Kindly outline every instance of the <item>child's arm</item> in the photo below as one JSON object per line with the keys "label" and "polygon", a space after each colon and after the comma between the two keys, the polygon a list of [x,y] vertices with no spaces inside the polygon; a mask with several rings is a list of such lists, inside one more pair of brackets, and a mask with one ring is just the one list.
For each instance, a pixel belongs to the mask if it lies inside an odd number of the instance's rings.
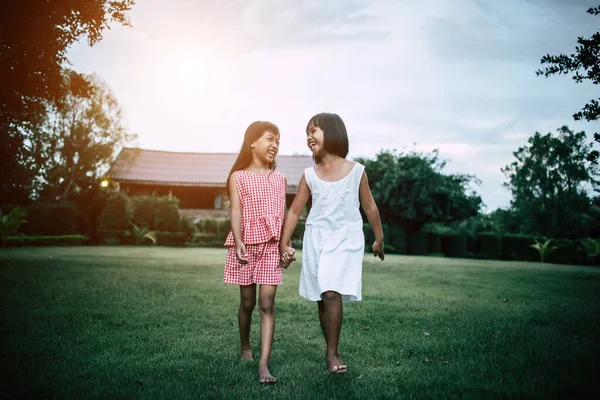
{"label": "child's arm", "polygon": [[232,230],[236,251],[236,257],[241,264],[247,264],[248,262],[245,256],[246,252],[245,244],[242,242],[241,233],[241,203],[237,187],[235,174],[232,174],[229,180],[230,208],[230,217]]}
{"label": "child's arm", "polygon": [[367,177],[366,172],[363,172],[359,188],[360,202],[375,235],[375,242],[373,245],[374,256],[379,256],[382,261],[384,258],[384,242],[382,226],[379,212],[370,190]]}
{"label": "child's arm", "polygon": [[290,247],[291,241],[291,237],[302,211],[308,200],[310,195],[310,190],[307,185],[304,175],[303,175],[299,183],[297,192],[293,202],[288,211],[283,225],[280,244],[280,251],[282,264],[286,267],[296,258],[293,256],[294,250]]}

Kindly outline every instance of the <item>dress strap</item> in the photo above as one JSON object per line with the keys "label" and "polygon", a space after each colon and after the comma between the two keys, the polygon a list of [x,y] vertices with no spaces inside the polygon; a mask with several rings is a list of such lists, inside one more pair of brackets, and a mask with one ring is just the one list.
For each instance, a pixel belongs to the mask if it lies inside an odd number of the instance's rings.
{"label": "dress strap", "polygon": [[314,179],[313,175],[314,173],[314,169],[313,167],[309,167],[305,169],[304,174],[304,175],[307,185],[311,191],[314,186]]}

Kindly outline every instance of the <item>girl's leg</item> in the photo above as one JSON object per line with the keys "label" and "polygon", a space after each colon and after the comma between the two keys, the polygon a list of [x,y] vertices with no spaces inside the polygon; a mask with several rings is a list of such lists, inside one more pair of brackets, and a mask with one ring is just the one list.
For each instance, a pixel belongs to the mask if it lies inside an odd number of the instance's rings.
{"label": "girl's leg", "polygon": [[[321,299],[320,301],[317,301],[319,320],[323,335],[325,339],[327,346],[328,340],[327,325],[325,322],[325,308],[324,303]],[[336,356],[337,355],[339,363],[342,364],[341,358],[341,354],[338,349]]]}
{"label": "girl's leg", "polygon": [[343,310],[341,294],[333,291],[327,291],[322,294],[324,312],[323,313],[323,321],[325,326],[324,333],[326,336],[326,342],[327,348],[326,353],[326,357],[329,367],[329,373],[344,373],[346,370],[346,366],[341,364],[338,346],[343,317]]}
{"label": "girl's leg", "polygon": [[260,324],[261,346],[261,355],[259,363],[259,375],[260,383],[271,383],[278,380],[270,374],[268,364],[271,352],[275,326],[275,314],[274,303],[277,286],[273,285],[260,285],[259,294],[259,308],[261,319]]}
{"label": "girl's leg", "polygon": [[250,342],[250,331],[252,319],[252,313],[256,304],[256,284],[252,284],[247,286],[240,286],[240,305],[238,315],[238,320],[241,344],[241,358],[247,360],[252,360],[252,348]]}

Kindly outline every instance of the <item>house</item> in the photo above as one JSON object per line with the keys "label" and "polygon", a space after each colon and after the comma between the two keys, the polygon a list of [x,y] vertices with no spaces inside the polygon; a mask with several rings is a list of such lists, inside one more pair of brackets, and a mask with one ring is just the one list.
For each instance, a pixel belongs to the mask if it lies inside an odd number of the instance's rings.
{"label": "house", "polygon": [[[151,194],[176,196],[180,202],[180,212],[195,219],[211,216],[216,217],[228,215],[229,204],[226,187],[226,181],[231,168],[237,156],[235,153],[202,153],[157,151],[132,148],[124,148],[113,163],[107,175],[113,188],[130,196],[151,195]],[[305,168],[313,165],[312,156],[294,156],[278,155],[277,160],[277,168],[287,176],[287,206],[291,205],[297,190],[297,186]]]}

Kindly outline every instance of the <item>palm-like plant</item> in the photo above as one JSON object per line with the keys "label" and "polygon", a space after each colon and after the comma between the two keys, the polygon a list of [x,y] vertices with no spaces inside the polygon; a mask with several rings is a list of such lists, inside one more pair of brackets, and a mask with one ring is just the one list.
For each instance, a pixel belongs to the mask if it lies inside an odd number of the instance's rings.
{"label": "palm-like plant", "polygon": [[551,239],[547,240],[543,243],[542,243],[536,239],[535,241],[536,243],[529,246],[531,247],[537,250],[538,250],[539,254],[540,254],[541,262],[545,262],[546,259],[549,254],[554,250],[558,248],[558,246],[551,246],[550,244],[552,240]]}
{"label": "palm-like plant", "polygon": [[2,238],[2,246],[6,248],[6,241],[9,236],[17,232],[18,229],[22,224],[28,222],[23,219],[27,214],[26,210],[22,208],[17,207],[13,209],[7,214],[5,216],[0,209],[0,234]]}
{"label": "palm-like plant", "polygon": [[581,245],[586,253],[586,257],[588,261],[592,261],[596,259],[596,258],[600,253],[600,243],[598,240],[591,238],[581,239]]}
{"label": "palm-like plant", "polygon": [[133,234],[136,244],[139,245],[146,239],[150,240],[154,244],[156,244],[156,233],[149,230],[148,226],[144,226],[138,227],[135,223],[131,223],[133,230]]}

